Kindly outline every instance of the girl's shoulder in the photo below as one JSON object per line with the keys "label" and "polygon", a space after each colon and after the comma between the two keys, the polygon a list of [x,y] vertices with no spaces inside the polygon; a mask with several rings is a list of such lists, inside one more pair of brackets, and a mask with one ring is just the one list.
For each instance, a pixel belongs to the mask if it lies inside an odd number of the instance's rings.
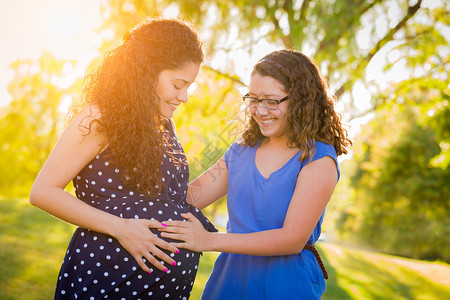
{"label": "girl's shoulder", "polygon": [[224,157],[227,165],[230,160],[234,160],[238,158],[242,158],[242,156],[246,153],[247,153],[256,146],[251,146],[243,144],[241,139],[237,139],[239,140],[234,141],[225,152]]}
{"label": "girl's shoulder", "polygon": [[329,144],[319,141],[315,141],[315,155],[328,155],[334,157],[332,158],[336,157],[337,159],[336,151],[333,145]]}
{"label": "girl's shoulder", "polygon": [[331,158],[337,162],[337,155],[335,149],[333,145],[329,144],[319,141],[316,140],[313,147],[312,151],[309,156],[305,159],[304,160],[305,163],[308,163],[317,160],[326,156],[330,156]]}
{"label": "girl's shoulder", "polygon": [[246,144],[245,143],[243,139],[239,138],[231,144],[227,151],[235,151],[239,152],[252,150],[253,149],[258,148],[258,147],[262,141],[262,139],[260,140],[254,145],[253,146]]}
{"label": "girl's shoulder", "polygon": [[327,156],[332,158],[335,162],[338,173],[338,179],[340,176],[340,172],[339,167],[336,150],[335,149],[333,145],[318,141],[315,141],[315,148],[310,159],[309,157],[301,163],[303,166],[309,163]]}

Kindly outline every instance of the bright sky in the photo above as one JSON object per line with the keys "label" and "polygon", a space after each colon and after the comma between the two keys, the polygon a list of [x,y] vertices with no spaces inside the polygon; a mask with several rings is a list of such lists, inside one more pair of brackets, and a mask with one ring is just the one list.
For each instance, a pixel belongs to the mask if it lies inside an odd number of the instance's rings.
{"label": "bright sky", "polygon": [[[95,29],[101,25],[99,7],[100,0],[42,0],[38,1],[30,0],[0,0],[0,29],[0,37],[4,46],[0,49],[0,107],[8,104],[12,100],[7,91],[7,85],[13,77],[13,72],[8,69],[8,65],[18,59],[38,59],[44,49],[53,53],[58,59],[73,59],[77,61],[77,66],[68,77],[83,76],[86,65],[98,54],[96,50],[102,41]],[[255,47],[256,51],[252,56],[242,50],[234,50],[230,55],[236,59],[236,71],[244,80],[248,81],[250,66],[256,63],[257,59],[275,49],[262,39]],[[219,64],[225,61],[224,56],[229,54],[219,52],[211,63],[213,67],[220,67]],[[178,12],[176,8],[167,10],[167,15],[172,17],[176,16]],[[236,36],[238,28],[230,28],[230,36]]]}
{"label": "bright sky", "polygon": [[102,43],[94,29],[100,25],[99,6],[99,0],[0,0],[0,38],[2,46],[0,50],[0,106],[7,105],[11,99],[6,89],[8,83],[13,77],[13,72],[7,66],[16,59],[39,58],[42,50],[47,49],[60,59],[74,59],[78,61],[77,67],[72,71],[83,73],[86,66],[97,53],[96,49]]}

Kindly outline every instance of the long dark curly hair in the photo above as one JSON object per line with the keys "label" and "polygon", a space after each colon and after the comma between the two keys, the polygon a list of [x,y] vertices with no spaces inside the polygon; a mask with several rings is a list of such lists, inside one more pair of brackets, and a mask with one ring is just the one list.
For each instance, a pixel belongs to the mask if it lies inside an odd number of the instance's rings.
{"label": "long dark curly hair", "polygon": [[154,18],[147,19],[132,29],[125,37],[123,43],[106,55],[101,65],[85,77],[83,92],[84,96],[84,105],[93,105],[99,109],[100,116],[90,122],[89,127],[96,122],[98,130],[105,138],[105,144],[109,147],[111,161],[124,170],[122,177],[125,183],[134,185],[142,193],[148,193],[155,194],[161,192],[162,182],[160,171],[162,144],[160,131],[162,127],[159,111],[159,98],[156,92],[158,76],[163,70],[176,69],[190,63],[200,64],[204,58],[202,43],[193,27],[189,22],[180,19]]}
{"label": "long dark curly hair", "polygon": [[[333,98],[328,95],[326,80],[322,77],[316,64],[304,54],[294,50],[279,50],[271,53],[262,58],[253,68],[252,75],[258,73],[263,76],[269,76],[281,83],[290,100],[288,105],[287,128],[288,146],[297,148],[301,150],[300,161],[312,156],[315,146],[315,141],[319,141],[333,145],[338,156],[347,153],[347,149],[352,143],[341,123],[341,116],[335,111]],[[243,133],[241,143],[245,145],[254,146],[263,136],[255,120],[250,118]]]}

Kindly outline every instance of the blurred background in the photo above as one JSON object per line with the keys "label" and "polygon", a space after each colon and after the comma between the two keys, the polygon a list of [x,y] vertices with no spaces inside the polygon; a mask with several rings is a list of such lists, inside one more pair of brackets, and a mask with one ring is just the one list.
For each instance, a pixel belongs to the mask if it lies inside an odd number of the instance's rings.
{"label": "blurred background", "polygon": [[[84,74],[103,58],[105,53],[122,42],[124,34],[146,16],[184,17],[194,23],[204,43],[206,60],[195,84],[191,87],[189,102],[178,109],[174,117],[178,136],[188,156],[192,179],[212,165],[240,134],[243,119],[237,112],[250,77],[251,67],[264,55],[274,50],[293,48],[311,57],[319,66],[336,98],[335,108],[340,112],[354,142],[348,155],[340,157],[341,179],[327,208],[320,245],[330,277],[324,299],[450,299],[450,168],[450,61],[450,2],[442,0],[249,0],[172,0],[41,0],[0,1],[0,8],[0,191],[0,299],[52,299],[58,270],[74,227],[49,216],[28,203],[28,195],[32,184],[66,124],[66,118],[71,106],[78,103]],[[216,254],[207,254],[203,256],[191,299],[198,299]],[[204,211],[218,226],[224,226],[227,219],[225,198]]]}

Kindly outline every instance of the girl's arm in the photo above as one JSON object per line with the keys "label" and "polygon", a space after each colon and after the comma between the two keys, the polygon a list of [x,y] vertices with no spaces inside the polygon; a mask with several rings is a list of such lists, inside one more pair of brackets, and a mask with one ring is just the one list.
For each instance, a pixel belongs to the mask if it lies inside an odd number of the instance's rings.
{"label": "girl's arm", "polygon": [[203,173],[192,182],[189,185],[188,189],[187,202],[199,209],[202,209],[223,197],[227,193],[228,183],[228,172],[223,155],[213,166]]}
{"label": "girl's arm", "polygon": [[260,256],[287,255],[299,253],[303,249],[323,212],[334,190],[337,180],[337,172],[336,165],[333,159],[329,157],[324,157],[310,163],[303,168],[298,176],[295,190],[288,209],[282,228],[245,234],[223,233],[211,233],[204,230],[199,221],[189,214],[184,216],[191,222],[183,222],[177,221],[163,222],[168,225],[163,230],[162,236],[184,241],[180,243],[173,243],[177,247],[190,249],[196,251],[217,251]]}
{"label": "girl's arm", "polygon": [[133,219],[124,219],[95,208],[68,193],[64,189],[67,185],[102,149],[102,138],[95,128],[95,122],[89,134],[85,135],[81,132],[82,125],[87,125],[92,118],[89,110],[92,108],[86,108],[67,126],[45,164],[36,179],[30,193],[30,203],[42,209],[60,219],[78,226],[113,236],[117,239],[124,248],[133,256],[144,271],[151,272],[144,262],[143,257],[158,268],[162,270],[166,268],[151,253],[171,264],[175,262],[156,246],[175,252],[176,248],[168,243],[156,237],[149,229],[163,227],[160,223],[156,221]]}

